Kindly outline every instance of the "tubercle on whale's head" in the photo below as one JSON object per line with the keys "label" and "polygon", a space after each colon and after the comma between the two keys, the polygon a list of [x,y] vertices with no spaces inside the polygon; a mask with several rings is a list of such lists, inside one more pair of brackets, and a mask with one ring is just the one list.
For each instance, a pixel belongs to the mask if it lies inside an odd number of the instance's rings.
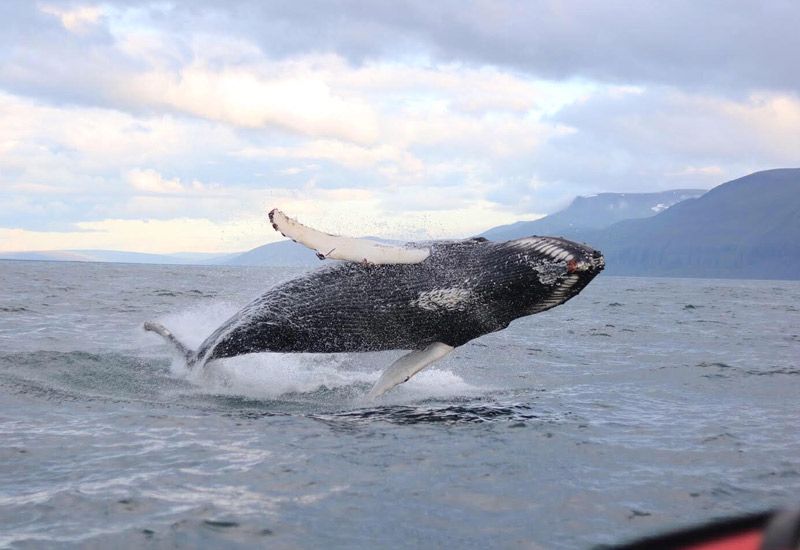
{"label": "tubercle on whale's head", "polygon": [[555,263],[564,263],[569,273],[580,272],[598,272],[603,270],[605,263],[602,253],[585,244],[575,242],[559,237],[533,236],[510,241],[509,244],[518,250],[542,260]]}

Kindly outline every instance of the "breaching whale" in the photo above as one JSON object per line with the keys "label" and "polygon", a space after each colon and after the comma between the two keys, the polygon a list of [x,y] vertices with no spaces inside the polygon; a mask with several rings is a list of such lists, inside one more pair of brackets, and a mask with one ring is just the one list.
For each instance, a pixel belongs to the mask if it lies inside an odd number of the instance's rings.
{"label": "breaching whale", "polygon": [[504,242],[491,242],[481,237],[455,241],[436,241],[395,246],[368,240],[330,235],[300,224],[276,209],[268,214],[274,229],[315,251],[320,259],[344,260],[277,285],[247,305],[216,330],[193,352],[159,323],[147,322],[143,327],[166,338],[182,353],[190,367],[201,367],[213,360],[257,352],[316,352],[321,353],[411,350],[386,369],[368,394],[376,398],[471,339],[506,328],[515,319],[550,309],[576,296],[604,267],[603,254],[585,245],[561,238],[535,236]]}

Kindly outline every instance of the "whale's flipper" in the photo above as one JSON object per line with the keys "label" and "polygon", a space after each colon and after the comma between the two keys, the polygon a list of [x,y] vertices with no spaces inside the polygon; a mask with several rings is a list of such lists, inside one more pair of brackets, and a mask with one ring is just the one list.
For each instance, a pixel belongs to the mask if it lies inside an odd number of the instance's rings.
{"label": "whale's flipper", "polygon": [[295,220],[291,219],[278,209],[273,209],[269,214],[269,218],[275,230],[297,242],[316,251],[317,255],[320,259],[333,259],[356,262],[364,262],[374,264],[411,264],[423,262],[430,254],[430,248],[409,248],[401,246],[388,245],[369,240],[331,235],[303,225]]}
{"label": "whale's flipper", "polygon": [[412,376],[452,351],[453,347],[440,342],[436,342],[419,351],[413,351],[401,357],[385,370],[368,394],[368,398],[377,398],[395,386],[408,381]]}
{"label": "whale's flipper", "polygon": [[154,332],[160,335],[174,345],[190,364],[193,362],[194,352],[190,350],[182,343],[167,329],[161,324],[148,321],[144,323],[144,330]]}

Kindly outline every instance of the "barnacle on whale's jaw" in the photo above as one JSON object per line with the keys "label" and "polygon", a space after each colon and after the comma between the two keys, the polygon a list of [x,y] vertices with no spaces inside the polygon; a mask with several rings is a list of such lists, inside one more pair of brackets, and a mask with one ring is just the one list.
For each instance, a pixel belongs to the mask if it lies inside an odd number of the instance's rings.
{"label": "barnacle on whale's jaw", "polygon": [[567,269],[568,273],[585,273],[596,274],[603,270],[605,266],[605,261],[601,252],[596,250],[591,250],[585,253],[580,260],[572,259],[567,262]]}

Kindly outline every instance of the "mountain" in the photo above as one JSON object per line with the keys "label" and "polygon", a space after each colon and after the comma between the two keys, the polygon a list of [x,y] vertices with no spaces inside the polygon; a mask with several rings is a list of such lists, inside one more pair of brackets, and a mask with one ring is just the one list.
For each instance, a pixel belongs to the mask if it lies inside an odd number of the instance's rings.
{"label": "mountain", "polygon": [[[589,243],[605,253],[607,273],[618,275],[800,279],[800,169],[776,169],[755,173],[723,184],[705,193],[697,190],[678,190],[659,193],[606,193],[592,197],[579,197],[565,210],[532,222],[522,222],[489,230],[483,234],[493,239],[504,240],[534,234],[560,235]],[[311,251],[291,241],[282,241],[261,246],[241,254],[189,254],[159,255],[100,250],[0,253],[0,258],[78,261],[113,261],[141,263],[264,265],[300,267],[315,267],[321,264]],[[634,218],[617,221],[621,217]]]}
{"label": "mountain", "polygon": [[303,246],[288,240],[263,245],[243,253],[216,254],[212,253],[177,253],[168,255],[106,250],[76,250],[46,251],[0,252],[0,259],[51,261],[96,262],[191,265],[269,266],[292,267],[316,267],[320,265],[320,261],[313,252]]}
{"label": "mountain", "polygon": [[800,279],[800,169],[774,169],[755,173],[720,185],[698,198],[681,202],[651,218],[622,221],[607,228],[588,233],[585,240],[605,253],[608,274],[783,279]]}
{"label": "mountain", "polygon": [[[595,230],[607,227],[621,220],[654,216],[679,202],[702,195],[706,191],[694,189],[680,189],[653,193],[603,193],[589,197],[576,197],[566,209],[534,221],[523,221],[490,229],[480,235],[491,240],[509,240],[531,235],[558,235],[577,240],[586,240]],[[282,241],[274,243],[266,244],[227,260],[225,264],[230,265],[312,267],[319,265],[319,261],[313,252],[291,241]]]}
{"label": "mountain", "polygon": [[576,197],[568,207],[556,213],[534,221],[521,221],[513,224],[495,227],[480,235],[491,240],[504,241],[532,235],[552,235],[575,239],[579,239],[594,230],[602,229],[622,220],[651,217],[682,201],[702,195],[706,191],[694,189],[681,189],[652,193],[606,193],[585,197]]}
{"label": "mountain", "polygon": [[54,251],[0,252],[0,259],[25,260],[56,261],[101,262],[136,263],[153,264],[209,264],[222,263],[236,254],[192,253],[179,253],[168,255],[106,250],[61,250]]}
{"label": "mountain", "polygon": [[251,250],[227,259],[223,264],[230,265],[265,266],[298,267],[317,267],[321,262],[311,250],[290,240],[285,240],[260,246]]}
{"label": "mountain", "polygon": [[[317,267],[322,264],[314,252],[304,246],[289,240],[285,240],[277,242],[266,244],[226,260],[223,264],[230,265],[263,266],[298,267]],[[386,244],[401,244],[403,242],[368,236],[363,238]],[[330,262],[335,260],[326,260]]]}

